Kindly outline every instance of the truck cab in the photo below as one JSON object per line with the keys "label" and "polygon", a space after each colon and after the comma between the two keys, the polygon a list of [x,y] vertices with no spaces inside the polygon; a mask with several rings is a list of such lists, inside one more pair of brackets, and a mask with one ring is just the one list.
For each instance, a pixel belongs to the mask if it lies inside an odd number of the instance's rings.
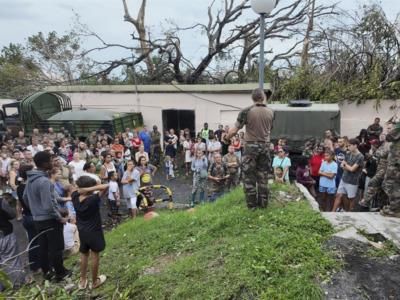
{"label": "truck cab", "polygon": [[12,103],[5,104],[2,106],[2,110],[0,114],[1,122],[1,131],[6,130],[6,127],[10,128],[13,134],[17,135],[19,130],[21,130],[22,126],[20,118],[20,102],[16,101]]}

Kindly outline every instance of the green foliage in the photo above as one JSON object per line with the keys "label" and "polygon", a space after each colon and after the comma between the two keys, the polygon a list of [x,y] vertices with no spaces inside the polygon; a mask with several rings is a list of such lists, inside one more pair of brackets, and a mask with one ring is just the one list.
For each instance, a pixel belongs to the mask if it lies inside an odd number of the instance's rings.
{"label": "green foliage", "polygon": [[399,255],[400,253],[400,252],[396,245],[391,240],[387,240],[383,242],[383,246],[382,249],[379,249],[374,247],[370,247],[367,253],[368,256],[373,257],[389,257],[395,255]]}
{"label": "green foliage", "polygon": [[33,60],[26,54],[26,50],[22,45],[10,43],[9,46],[5,46],[1,51],[0,58],[0,97],[4,97],[11,98],[9,97],[19,98],[31,93],[38,88],[36,79],[40,77],[40,70]]}
{"label": "green foliage", "polygon": [[296,68],[280,74],[275,79],[276,100],[286,101],[292,99],[308,98],[313,101],[334,102],[345,100],[360,101],[370,99],[397,99],[400,91],[400,43],[399,36],[396,32],[396,24],[389,21],[380,7],[376,5],[367,5],[361,11],[361,15],[352,16],[347,22],[343,21],[343,25],[332,26],[315,35],[314,40],[315,45],[309,66],[305,68]]}
{"label": "green foliage", "polygon": [[[5,272],[0,269],[0,283],[4,286],[5,290],[11,289],[12,288],[12,284],[9,278]],[[2,299],[2,294],[0,291],[0,299]]]}
{"label": "green foliage", "polygon": [[42,285],[34,285],[25,288],[12,295],[9,296],[9,299],[13,298],[16,299],[25,299],[46,300],[55,299],[59,300],[63,300],[76,299],[78,294],[78,290],[74,291],[70,293],[66,291],[63,287],[53,284],[46,280]]}

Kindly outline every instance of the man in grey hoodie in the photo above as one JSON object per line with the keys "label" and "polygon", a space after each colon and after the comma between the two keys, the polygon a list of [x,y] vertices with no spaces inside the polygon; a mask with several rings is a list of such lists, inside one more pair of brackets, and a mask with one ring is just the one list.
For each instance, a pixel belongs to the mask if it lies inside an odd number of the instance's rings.
{"label": "man in grey hoodie", "polygon": [[[64,267],[63,262],[64,236],[63,238],[63,225],[67,220],[62,218],[58,210],[58,204],[55,197],[54,186],[49,179],[48,173],[52,168],[52,157],[50,153],[46,151],[40,151],[34,157],[34,162],[38,169],[27,172],[28,179],[23,197],[24,203],[30,208],[35,226],[37,231],[40,235],[38,239],[40,250],[40,263],[45,279],[51,279],[54,275],[57,282],[71,275],[71,272]],[[54,273],[51,271],[54,267]]]}

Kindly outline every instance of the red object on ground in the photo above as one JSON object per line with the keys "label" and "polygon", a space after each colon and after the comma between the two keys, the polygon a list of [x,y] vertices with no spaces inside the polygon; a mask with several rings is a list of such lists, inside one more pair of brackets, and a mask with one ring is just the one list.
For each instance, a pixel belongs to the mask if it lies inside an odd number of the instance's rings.
{"label": "red object on ground", "polygon": [[144,219],[146,220],[150,220],[156,217],[159,217],[159,214],[153,211],[151,211],[149,212],[144,215]]}

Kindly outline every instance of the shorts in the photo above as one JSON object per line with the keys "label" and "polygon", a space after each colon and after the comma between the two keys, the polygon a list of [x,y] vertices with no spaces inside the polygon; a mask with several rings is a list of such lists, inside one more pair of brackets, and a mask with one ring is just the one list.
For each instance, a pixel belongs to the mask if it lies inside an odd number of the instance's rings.
{"label": "shorts", "polygon": [[137,197],[131,197],[126,199],[127,203],[127,207],[130,209],[136,209],[137,207]]}
{"label": "shorts", "polygon": [[115,214],[118,213],[119,207],[117,204],[117,201],[115,200],[108,199],[109,203],[109,208],[110,206],[111,213]]}
{"label": "shorts", "polygon": [[347,197],[351,199],[356,197],[357,195],[358,189],[358,185],[355,185],[346,183],[342,180],[341,180],[338,188],[337,193],[347,195]]}
{"label": "shorts", "polygon": [[86,232],[80,231],[79,230],[80,246],[79,251],[84,254],[88,253],[89,251],[90,250],[97,253],[103,251],[105,248],[105,241],[103,231]]}
{"label": "shorts", "polygon": [[336,194],[336,187],[327,187],[319,186],[319,192],[322,193],[326,193],[332,195]]}

